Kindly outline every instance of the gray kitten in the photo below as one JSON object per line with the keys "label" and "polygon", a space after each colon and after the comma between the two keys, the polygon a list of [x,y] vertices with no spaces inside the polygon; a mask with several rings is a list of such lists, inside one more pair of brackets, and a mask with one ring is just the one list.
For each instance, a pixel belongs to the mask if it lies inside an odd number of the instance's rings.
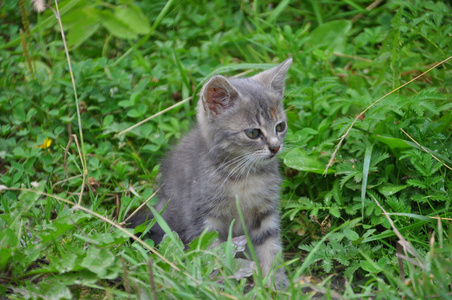
{"label": "gray kitten", "polygon": [[[231,221],[235,219],[232,235],[239,236],[244,234],[235,203],[238,197],[248,232],[265,276],[278,264],[275,260],[281,251],[280,230],[278,206],[279,191],[281,182],[276,155],[281,152],[287,129],[287,121],[282,103],[285,77],[292,62],[291,57],[279,65],[249,78],[226,78],[220,75],[213,76],[203,87],[197,109],[197,124],[183,139],[161,164],[162,185],[159,195],[160,200],[155,209],[160,210],[169,202],[162,216],[173,231],[177,232],[183,242],[188,243],[200,235],[204,229],[218,231],[220,241],[226,241]],[[131,221],[132,228],[151,218],[152,213],[141,210]],[[165,234],[157,223],[151,230],[151,238],[158,244]],[[278,287],[287,285],[287,279],[283,269],[278,269],[274,274]]]}

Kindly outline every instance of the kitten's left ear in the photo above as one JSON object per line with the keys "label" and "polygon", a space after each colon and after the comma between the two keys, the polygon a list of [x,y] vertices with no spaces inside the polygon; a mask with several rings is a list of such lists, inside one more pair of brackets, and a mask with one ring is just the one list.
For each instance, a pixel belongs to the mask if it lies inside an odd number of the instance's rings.
{"label": "kitten's left ear", "polygon": [[205,85],[202,90],[201,95],[204,109],[210,117],[215,117],[221,114],[226,110],[233,106],[235,101],[239,94],[237,90],[232,86],[228,79],[220,75],[216,75],[209,80]]}
{"label": "kitten's left ear", "polygon": [[286,76],[288,70],[292,62],[292,58],[288,58],[283,62],[275,67],[257,74],[251,78],[262,84],[266,87],[269,88],[278,94],[282,96],[284,93],[284,83]]}

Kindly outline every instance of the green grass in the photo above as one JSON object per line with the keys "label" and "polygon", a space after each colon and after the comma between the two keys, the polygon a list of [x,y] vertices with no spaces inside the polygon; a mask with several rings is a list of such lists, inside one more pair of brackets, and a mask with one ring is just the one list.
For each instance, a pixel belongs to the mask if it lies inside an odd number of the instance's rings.
{"label": "green grass", "polygon": [[[428,297],[452,299],[451,223],[452,213],[452,76],[450,60],[376,103],[354,122],[355,117],[377,100],[452,55],[452,8],[447,2],[389,1],[368,9],[371,1],[253,1],[249,2],[203,1],[114,1],[102,2],[67,0],[59,2],[78,98],[76,102],[58,22],[50,9],[40,14],[33,12],[30,3],[22,1],[22,14],[16,1],[3,1],[0,11],[0,296],[13,299],[108,298],[147,299],[210,299],[329,298],[424,299]],[[231,240],[212,250],[215,233],[205,233],[186,250],[176,234],[168,234],[160,246],[155,248],[150,240],[136,242],[116,225],[156,191],[159,163],[171,146],[189,130],[195,118],[195,100],[204,81],[214,74],[235,75],[252,69],[252,74],[292,56],[294,61],[288,75],[285,103],[290,126],[284,152],[281,156],[284,179],[281,197],[281,215],[286,267],[291,284],[285,291],[273,291],[265,286],[265,280],[252,272],[252,261],[233,258],[243,240]],[[322,174],[338,143],[353,123],[326,176]],[[125,133],[120,132],[175,104],[180,104]]]}

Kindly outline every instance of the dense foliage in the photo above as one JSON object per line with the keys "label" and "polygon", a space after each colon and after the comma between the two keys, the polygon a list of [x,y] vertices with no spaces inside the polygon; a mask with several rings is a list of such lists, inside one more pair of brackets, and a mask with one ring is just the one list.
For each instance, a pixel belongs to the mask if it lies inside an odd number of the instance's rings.
{"label": "dense foliage", "polygon": [[[428,296],[452,298],[451,226],[452,210],[452,77],[450,61],[445,63],[377,102],[362,115],[358,114],[377,100],[449,57],[452,52],[452,7],[443,1],[293,1],[112,1],[65,0],[58,3],[70,55],[77,96],[72,83],[58,21],[51,9],[35,13],[30,2],[5,0],[0,9],[0,296],[15,299],[106,298],[230,298],[309,297],[317,294],[325,297],[424,298]],[[281,161],[285,177],[281,198],[283,241],[291,285],[285,291],[272,291],[258,275],[251,277],[252,262],[232,257],[241,248],[243,240],[232,239],[212,250],[215,233],[207,233],[185,248],[175,234],[168,234],[155,253],[151,240],[139,244],[115,226],[156,191],[159,162],[166,152],[190,127],[194,119],[197,94],[205,79],[214,74],[234,75],[250,70],[255,73],[291,56],[294,60],[288,76],[285,103],[289,120],[289,131]],[[323,175],[340,137],[346,134],[355,117],[359,117],[337,151],[333,165]],[[161,114],[127,132],[120,132],[176,103],[176,107]]]}

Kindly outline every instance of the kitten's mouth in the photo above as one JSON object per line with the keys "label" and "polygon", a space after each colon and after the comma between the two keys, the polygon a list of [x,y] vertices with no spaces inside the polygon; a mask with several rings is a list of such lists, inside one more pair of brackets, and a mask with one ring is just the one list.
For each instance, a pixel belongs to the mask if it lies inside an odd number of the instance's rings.
{"label": "kitten's mouth", "polygon": [[278,155],[281,151],[282,147],[282,144],[278,146],[269,146],[268,149],[269,153],[268,154],[268,159],[272,159]]}
{"label": "kitten's mouth", "polygon": [[267,159],[269,161],[270,161],[276,158],[278,154],[270,154]]}
{"label": "kitten's mouth", "polygon": [[262,160],[265,162],[269,162],[273,160],[277,157],[278,153],[271,153]]}
{"label": "kitten's mouth", "polygon": [[273,159],[280,154],[281,150],[281,147],[277,147],[277,149],[270,149],[270,152],[267,157],[267,160],[271,160]]}

